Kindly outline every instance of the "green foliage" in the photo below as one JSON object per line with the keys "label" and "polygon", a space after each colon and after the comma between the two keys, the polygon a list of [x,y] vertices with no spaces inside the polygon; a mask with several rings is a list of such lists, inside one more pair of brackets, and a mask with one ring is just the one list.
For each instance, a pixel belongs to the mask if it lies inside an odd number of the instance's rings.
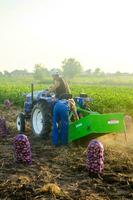
{"label": "green foliage", "polygon": [[133,86],[133,74],[132,76],[130,75],[116,76],[114,75],[110,76],[112,75],[100,76],[86,76],[84,75],[82,76],[75,77],[70,81],[74,84],[81,84],[85,85],[83,84],[100,85],[117,86]]}
{"label": "green foliage", "polygon": [[[77,96],[81,93],[87,93],[89,97],[93,98],[95,100],[91,103],[90,104],[90,108],[94,111],[100,112],[101,113],[105,113],[122,112],[122,113],[131,115],[133,118],[133,89],[132,87],[122,86],[111,86],[95,85],[81,84],[83,85],[74,84],[70,83],[70,87],[73,95]],[[0,103],[3,104],[4,100],[8,99],[12,101],[14,105],[18,105],[23,107],[24,101],[24,93],[28,93],[31,92],[31,83],[33,82],[33,78],[32,76],[29,78],[23,77],[23,79],[17,78],[15,80],[11,77],[7,78],[1,78],[0,81]],[[45,89],[49,87],[49,85],[45,84],[36,84],[35,82],[34,86],[34,90],[41,90]]]}
{"label": "green foliage", "polygon": [[45,68],[40,64],[36,64],[35,67],[34,73],[34,77],[35,79],[40,81],[41,82],[45,80],[45,78],[49,76],[49,72],[48,72],[47,68]]}
{"label": "green foliage", "polygon": [[10,73],[10,76],[16,76],[14,77],[21,76],[19,77],[23,76],[27,76],[29,74],[27,70],[25,69],[23,70],[15,70]]}
{"label": "green foliage", "polygon": [[103,86],[92,86],[82,85],[82,88],[81,85],[72,85],[71,88],[73,94],[76,95],[80,94],[81,93],[87,93],[89,97],[93,98],[94,100],[90,105],[91,109],[95,111],[102,113],[121,112],[125,114],[129,114],[129,115],[133,116],[133,88],[123,87],[115,86],[117,87],[107,86],[109,87]]}
{"label": "green foliage", "polygon": [[34,83],[34,90],[42,90],[47,88],[49,86],[42,84],[38,84],[34,82],[33,81],[33,77],[31,76],[27,76],[29,77],[23,76],[25,77],[19,77],[14,79],[14,77],[7,77],[9,78],[2,77],[0,80],[0,104],[4,104],[3,103],[5,99],[8,99],[13,102],[14,106],[15,105],[23,106],[25,97],[24,97],[25,95],[24,94],[31,92],[31,83]]}
{"label": "green foliage", "polygon": [[63,75],[67,78],[73,78],[75,76],[79,75],[81,73],[82,69],[82,67],[80,63],[73,58],[68,58],[70,59],[66,59],[61,63],[63,64],[62,67],[63,71]]}
{"label": "green foliage", "polygon": [[100,68],[96,68],[94,72],[93,73],[94,76],[104,76],[104,72],[103,71],[102,72]]}

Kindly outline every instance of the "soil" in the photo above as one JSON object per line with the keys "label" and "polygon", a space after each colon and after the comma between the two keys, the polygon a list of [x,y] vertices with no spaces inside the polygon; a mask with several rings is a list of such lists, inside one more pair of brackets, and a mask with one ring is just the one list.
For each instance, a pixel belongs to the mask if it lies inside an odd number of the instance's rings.
{"label": "soil", "polygon": [[36,138],[31,134],[30,128],[27,123],[26,134],[31,142],[32,150],[32,165],[18,164],[14,162],[13,147],[13,137],[18,133],[15,126],[17,113],[21,110],[14,107],[7,109],[0,107],[0,116],[4,116],[6,118],[6,122],[8,129],[8,133],[7,138],[0,137],[0,199],[10,200],[39,200],[51,200],[53,199],[68,200],[124,200],[133,199],[133,151],[132,128],[132,124],[130,125],[126,138],[123,133],[121,134],[117,134],[105,136],[98,138],[104,145],[105,153],[105,168],[102,176],[95,177],[90,175],[86,169],[86,149],[87,145],[86,142],[69,144],[67,147],[53,147],[50,140],[46,141],[44,139]]}

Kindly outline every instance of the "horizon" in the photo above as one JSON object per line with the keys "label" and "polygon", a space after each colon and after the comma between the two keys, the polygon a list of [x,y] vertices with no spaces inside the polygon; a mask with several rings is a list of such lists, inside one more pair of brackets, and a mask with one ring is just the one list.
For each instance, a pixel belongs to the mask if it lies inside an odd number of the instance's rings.
{"label": "horizon", "polygon": [[[17,69],[18,68],[11,70],[10,71],[6,70],[1,71],[0,69],[0,74],[1,72],[4,76],[4,72],[12,73],[13,72],[19,70],[17,71],[22,71],[20,70],[25,71],[26,69],[26,72],[30,74],[31,72],[31,74],[34,73],[34,69],[31,71],[30,71],[25,68]],[[133,75],[133,72],[124,72],[118,71],[110,72],[106,72],[102,70],[101,69],[100,67],[100,73],[104,73],[105,75],[110,74],[115,74],[120,73],[122,76],[122,74]],[[90,74],[91,73],[92,74],[96,71],[94,70],[98,68],[96,68],[92,70],[91,68],[87,69],[83,69],[83,72],[82,70],[81,74],[87,71],[87,70],[91,70]],[[48,70],[49,73],[51,69],[47,68],[45,68]],[[56,68],[59,69],[61,68]]]}
{"label": "horizon", "polygon": [[133,29],[131,25],[132,24],[133,14],[132,10],[133,2],[130,0],[100,0],[102,1],[96,0],[72,0],[46,0],[42,1],[30,0],[27,2],[26,0],[19,2],[16,0],[7,0],[3,1],[0,1],[0,22],[1,26],[0,39],[0,53],[1,57],[0,62],[0,71],[6,71],[21,70],[25,69],[33,72],[35,64],[43,63],[47,69],[56,68],[60,68],[62,61],[71,57],[79,61],[85,70],[90,69],[94,70],[99,68],[106,73],[114,73],[117,71],[124,73],[133,73],[133,59],[132,55],[133,49]]}

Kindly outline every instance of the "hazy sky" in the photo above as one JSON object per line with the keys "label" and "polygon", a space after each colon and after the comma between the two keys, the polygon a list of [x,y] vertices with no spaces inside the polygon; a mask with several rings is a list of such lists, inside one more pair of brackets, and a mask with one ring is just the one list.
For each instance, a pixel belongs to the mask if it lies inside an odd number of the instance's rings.
{"label": "hazy sky", "polygon": [[35,64],[40,63],[44,64],[46,68],[60,67],[63,60],[66,58],[72,57],[79,61],[85,69],[90,68],[94,70],[96,67],[100,67],[104,72],[114,72],[118,71],[125,72],[133,72],[133,0],[0,0],[0,71],[6,70],[11,71],[15,69],[27,69],[28,71],[32,71]]}

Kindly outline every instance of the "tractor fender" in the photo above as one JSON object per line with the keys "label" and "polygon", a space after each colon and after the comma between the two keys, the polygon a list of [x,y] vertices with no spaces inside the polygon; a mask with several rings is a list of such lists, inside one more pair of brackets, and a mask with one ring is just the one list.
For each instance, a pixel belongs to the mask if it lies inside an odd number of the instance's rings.
{"label": "tractor fender", "polygon": [[39,99],[37,102],[40,104],[48,104],[48,101],[45,99]]}
{"label": "tractor fender", "polygon": [[47,108],[51,113],[53,109],[53,103],[51,99],[47,99],[43,98],[44,99],[38,99],[40,100],[36,102],[44,107],[48,107]]}

